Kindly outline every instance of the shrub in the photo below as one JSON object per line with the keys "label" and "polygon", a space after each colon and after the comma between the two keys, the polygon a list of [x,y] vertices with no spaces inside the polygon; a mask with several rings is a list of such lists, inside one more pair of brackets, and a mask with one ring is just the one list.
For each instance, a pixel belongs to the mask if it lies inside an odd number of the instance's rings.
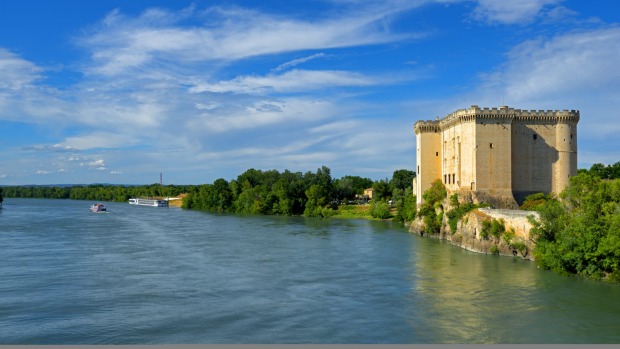
{"label": "shrub", "polygon": [[497,245],[494,245],[490,247],[489,252],[494,255],[498,255],[499,253],[499,249]]}
{"label": "shrub", "polygon": [[390,211],[390,207],[388,203],[384,201],[374,201],[371,205],[370,212],[372,217],[382,219],[386,219],[390,217],[391,215]]}
{"label": "shrub", "polygon": [[482,239],[487,240],[490,234],[491,224],[491,222],[486,220],[482,222],[482,228],[479,235]]}

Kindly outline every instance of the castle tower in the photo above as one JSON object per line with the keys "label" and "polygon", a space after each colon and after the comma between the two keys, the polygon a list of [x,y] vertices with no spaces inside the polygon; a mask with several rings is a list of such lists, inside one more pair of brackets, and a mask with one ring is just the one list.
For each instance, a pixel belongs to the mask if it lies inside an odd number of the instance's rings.
{"label": "castle tower", "polygon": [[565,110],[557,113],[556,138],[555,148],[557,149],[558,157],[554,165],[554,172],[552,188],[554,193],[560,193],[569,183],[569,177],[577,175],[577,129],[576,125],[578,121],[579,116]]}
{"label": "castle tower", "polygon": [[414,126],[414,131],[416,135],[416,175],[414,193],[416,196],[418,205],[422,203],[422,194],[431,187],[432,182],[441,177],[441,161],[442,157],[441,138],[441,133],[438,121],[417,121]]}
{"label": "castle tower", "polygon": [[577,110],[523,110],[502,106],[498,108],[481,108],[474,104],[470,108],[457,110],[440,120],[430,121],[419,121],[415,123],[417,165],[414,186],[418,204],[422,204],[422,195],[431,185],[434,180],[441,179],[449,193],[468,195],[475,202],[487,202],[496,207],[515,208],[529,195],[535,193],[560,193],[569,183],[569,178],[577,174],[577,126],[580,116]]}
{"label": "castle tower", "polygon": [[512,148],[511,144],[512,122],[514,118],[514,110],[507,107],[475,109],[476,119],[475,145],[476,149],[475,155],[476,191],[486,193],[494,197],[502,198],[506,201],[510,201],[513,197],[512,192],[512,169],[511,152]]}

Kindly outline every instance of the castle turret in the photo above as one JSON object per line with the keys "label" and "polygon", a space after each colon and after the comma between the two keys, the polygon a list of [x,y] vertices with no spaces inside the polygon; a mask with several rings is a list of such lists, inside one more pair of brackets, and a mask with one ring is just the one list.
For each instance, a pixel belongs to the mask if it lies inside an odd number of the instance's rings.
{"label": "castle turret", "polygon": [[422,203],[422,194],[431,187],[432,182],[441,177],[441,160],[442,156],[441,141],[441,134],[439,125],[439,121],[417,121],[414,126],[414,131],[416,135],[416,160],[417,164],[416,169],[416,178],[414,192],[416,196],[418,205]]}
{"label": "castle turret", "polygon": [[556,193],[560,193],[569,184],[569,177],[577,175],[577,123],[579,120],[579,112],[565,110],[557,113],[556,138],[556,142],[555,147],[558,153],[558,157],[554,167],[554,172],[552,190]]}

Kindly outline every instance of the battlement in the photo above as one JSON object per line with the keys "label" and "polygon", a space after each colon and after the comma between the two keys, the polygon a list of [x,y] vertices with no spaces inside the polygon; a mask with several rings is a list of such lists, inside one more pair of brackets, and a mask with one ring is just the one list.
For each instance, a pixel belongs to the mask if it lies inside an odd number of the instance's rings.
{"label": "battlement", "polygon": [[414,125],[414,130],[415,134],[426,133],[433,133],[440,132],[440,126],[439,121],[424,120],[422,121],[417,121]]}
{"label": "battlement", "polygon": [[491,108],[487,107],[481,108],[473,104],[470,108],[458,110],[452,113],[447,115],[439,121],[440,126],[442,130],[460,122],[469,122],[477,120],[493,120],[508,124],[514,120],[535,121],[537,120],[558,123],[578,123],[580,116],[579,110],[524,110],[511,108],[507,106],[502,106],[498,108]]}

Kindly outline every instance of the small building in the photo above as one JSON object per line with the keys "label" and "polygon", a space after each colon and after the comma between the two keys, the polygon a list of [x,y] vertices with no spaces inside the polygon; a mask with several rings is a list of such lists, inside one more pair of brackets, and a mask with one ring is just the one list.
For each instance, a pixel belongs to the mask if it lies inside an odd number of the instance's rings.
{"label": "small building", "polygon": [[374,188],[368,188],[364,190],[363,196],[371,200],[373,197],[374,192]]}

